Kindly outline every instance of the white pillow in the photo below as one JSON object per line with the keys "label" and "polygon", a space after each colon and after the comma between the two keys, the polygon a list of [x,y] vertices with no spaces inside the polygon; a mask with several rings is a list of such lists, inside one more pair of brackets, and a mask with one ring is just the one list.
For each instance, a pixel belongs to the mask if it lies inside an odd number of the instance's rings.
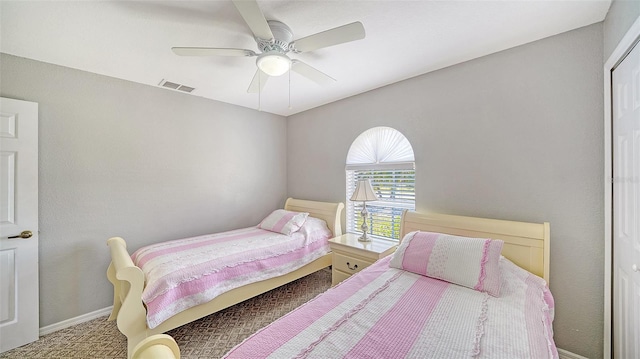
{"label": "white pillow", "polygon": [[390,267],[401,269],[474,289],[498,297],[502,281],[499,265],[500,254],[504,243],[502,240],[463,237],[439,233],[417,231],[406,234],[390,262]]}
{"label": "white pillow", "polygon": [[279,209],[274,211],[261,222],[258,226],[259,228],[278,233],[289,235],[299,230],[304,223],[309,214],[310,213],[288,211],[283,209]]}
{"label": "white pillow", "polygon": [[324,238],[328,239],[334,237],[331,231],[324,220],[308,216],[304,223],[300,228],[301,229],[297,232],[303,234],[307,238],[311,239],[314,241],[318,238]]}

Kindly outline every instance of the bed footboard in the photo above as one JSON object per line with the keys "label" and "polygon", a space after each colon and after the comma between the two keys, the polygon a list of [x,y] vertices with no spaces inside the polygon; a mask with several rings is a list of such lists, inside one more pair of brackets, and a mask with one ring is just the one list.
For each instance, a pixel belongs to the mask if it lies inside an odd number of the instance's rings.
{"label": "bed footboard", "polygon": [[118,329],[127,337],[128,347],[128,357],[130,358],[136,345],[147,337],[146,314],[146,310],[141,299],[145,281],[144,275],[141,269],[135,266],[127,250],[125,241],[119,237],[114,237],[107,240],[107,244],[110,248],[111,256],[112,261],[107,271],[107,277],[114,287],[114,299],[113,310],[108,320],[116,320]]}
{"label": "bed footboard", "polygon": [[137,345],[132,356],[132,359],[180,359],[180,351],[176,342],[171,336],[164,334],[156,334],[145,339]]}

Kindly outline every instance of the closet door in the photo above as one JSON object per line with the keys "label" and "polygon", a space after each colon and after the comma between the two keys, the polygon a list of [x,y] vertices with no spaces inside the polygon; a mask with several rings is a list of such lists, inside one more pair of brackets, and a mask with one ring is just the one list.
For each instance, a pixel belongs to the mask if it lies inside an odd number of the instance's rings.
{"label": "closet door", "polygon": [[636,46],[614,70],[612,88],[612,119],[613,136],[612,140],[613,166],[613,249],[613,346],[614,358],[640,358],[640,295],[640,44]]}

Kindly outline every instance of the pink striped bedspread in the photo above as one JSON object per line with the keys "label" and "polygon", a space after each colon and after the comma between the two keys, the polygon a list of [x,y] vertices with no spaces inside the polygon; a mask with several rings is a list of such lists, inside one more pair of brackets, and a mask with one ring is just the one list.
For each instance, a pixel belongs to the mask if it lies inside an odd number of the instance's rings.
{"label": "pink striped bedspread", "polygon": [[390,267],[388,256],[259,331],[227,353],[226,358],[425,358],[487,358],[524,359],[557,358],[558,354],[553,339],[552,322],[554,314],[553,300],[544,280],[523,270],[504,258],[499,261],[503,275],[503,286],[499,299],[475,290]]}
{"label": "pink striped bedspread", "polygon": [[237,287],[283,275],[295,270],[330,252],[327,239],[333,236],[324,221],[309,216],[300,230],[289,236],[253,227],[201,236],[164,242],[144,247],[136,251],[132,256],[133,261],[144,273],[146,281],[142,299],[147,308],[147,324],[149,328],[155,328],[165,320],[178,313],[190,308],[209,301],[221,294]]}

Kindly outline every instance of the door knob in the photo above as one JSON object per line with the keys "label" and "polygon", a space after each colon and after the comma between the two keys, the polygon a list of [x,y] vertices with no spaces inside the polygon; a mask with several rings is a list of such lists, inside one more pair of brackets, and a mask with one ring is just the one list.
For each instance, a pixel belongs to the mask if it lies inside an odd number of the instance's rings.
{"label": "door knob", "polygon": [[33,234],[32,231],[26,230],[24,231],[22,231],[19,235],[8,237],[9,239],[18,238],[26,239],[32,237]]}
{"label": "door knob", "polygon": [[635,273],[636,272],[640,271],[640,267],[639,269],[638,266],[635,264],[632,265],[632,269]]}

